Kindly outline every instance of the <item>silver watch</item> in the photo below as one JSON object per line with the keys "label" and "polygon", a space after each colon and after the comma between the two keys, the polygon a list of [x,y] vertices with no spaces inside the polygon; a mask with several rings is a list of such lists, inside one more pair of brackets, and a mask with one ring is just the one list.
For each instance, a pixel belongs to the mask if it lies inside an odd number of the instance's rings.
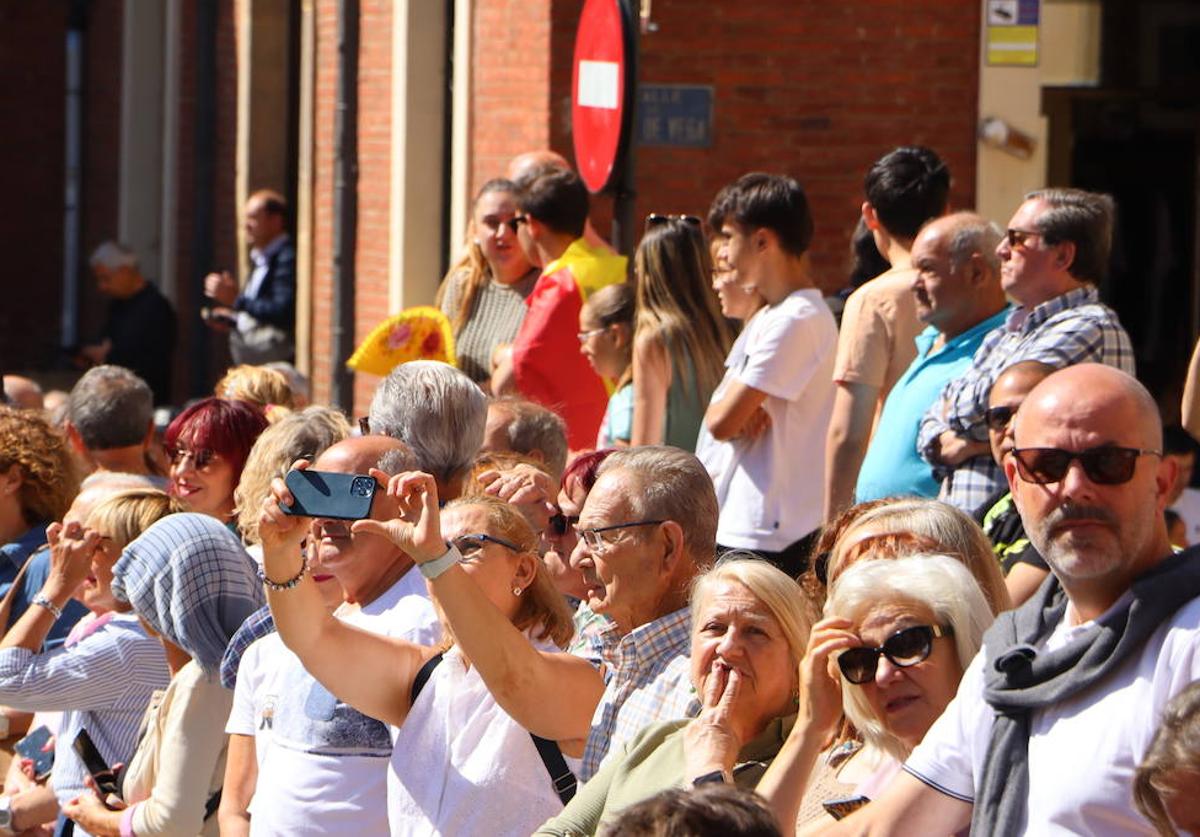
{"label": "silver watch", "polygon": [[12,833],[12,824],[11,797],[7,795],[0,795],[0,828],[6,833]]}

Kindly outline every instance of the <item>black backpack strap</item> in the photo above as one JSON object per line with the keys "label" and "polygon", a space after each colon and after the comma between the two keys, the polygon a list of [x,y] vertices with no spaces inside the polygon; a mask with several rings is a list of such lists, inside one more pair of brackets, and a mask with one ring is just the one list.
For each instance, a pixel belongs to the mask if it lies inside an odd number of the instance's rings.
{"label": "black backpack strap", "polygon": [[436,668],[443,660],[444,652],[437,654],[426,661],[418,671],[415,677],[411,688],[410,699],[410,706],[414,704],[418,696]]}
{"label": "black backpack strap", "polygon": [[222,788],[219,788],[210,796],[206,803],[204,820],[206,821],[212,817],[218,810],[222,796]]}
{"label": "black backpack strap", "polygon": [[577,780],[575,776],[567,765],[557,742],[542,738],[531,733],[532,740],[552,780],[554,790],[564,805],[570,802],[577,790]]}

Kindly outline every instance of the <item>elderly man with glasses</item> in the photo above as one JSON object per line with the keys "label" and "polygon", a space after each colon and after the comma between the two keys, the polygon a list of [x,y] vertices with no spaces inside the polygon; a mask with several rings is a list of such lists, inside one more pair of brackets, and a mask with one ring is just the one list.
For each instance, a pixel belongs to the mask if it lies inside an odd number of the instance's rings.
{"label": "elderly man with glasses", "polygon": [[593,776],[606,754],[615,750],[649,723],[692,716],[699,707],[689,679],[690,615],[687,603],[691,582],[715,557],[718,508],[712,481],[696,457],[675,447],[640,447],[613,453],[606,459],[580,513],[577,529],[579,540],[570,562],[583,573],[588,606],[611,623],[599,635],[606,687],[593,718],[583,754],[581,782]]}
{"label": "elderly man with glasses", "polygon": [[1200,676],[1200,569],[1195,550],[1174,554],[1162,514],[1177,465],[1162,456],[1161,418],[1150,394],[1133,377],[1105,365],[1088,363],[1055,372],[1030,391],[1015,417],[1014,446],[1003,465],[1027,531],[1054,573],[1024,606],[1001,614],[985,635],[983,648],[965,672],[956,697],[905,763],[904,770],[881,797],[830,830],[839,834],[953,834],[968,826],[976,834],[1063,833],[1101,835],[1155,834],[1155,828],[1134,807],[1130,784],[1170,698]]}
{"label": "elderly man with glasses", "polygon": [[1002,472],[990,456],[984,415],[988,407],[988,395],[997,375],[1005,368],[1021,361],[1037,361],[1058,369],[1083,362],[1098,362],[1135,374],[1132,345],[1115,312],[1100,302],[1097,287],[1108,271],[1114,207],[1111,197],[1076,189],[1057,188],[1030,192],[1018,209],[996,251],[1001,261],[1001,286],[1017,306],[1002,325],[985,338],[967,372],[949,383],[923,418],[917,442],[920,453],[942,479],[940,498],[972,513],[1003,484]]}

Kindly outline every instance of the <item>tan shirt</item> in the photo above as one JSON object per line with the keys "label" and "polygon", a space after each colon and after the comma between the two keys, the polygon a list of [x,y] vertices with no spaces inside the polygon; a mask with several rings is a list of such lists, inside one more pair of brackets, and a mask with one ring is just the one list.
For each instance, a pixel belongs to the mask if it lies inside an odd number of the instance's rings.
{"label": "tan shirt", "polygon": [[194,661],[184,666],[172,679],[166,690],[155,694],[147,710],[144,735],[130,764],[124,780],[124,799],[137,804],[132,821],[134,833],[140,837],[215,837],[219,831],[216,813],[205,821],[204,811],[208,798],[223,785],[227,739],[224,728],[232,707],[233,691],[222,688],[218,676],[207,676]]}
{"label": "tan shirt", "polygon": [[916,357],[915,338],[923,328],[916,315],[915,303],[911,288],[915,273],[912,268],[890,270],[869,281],[853,292],[847,300],[842,318],[834,370],[834,382],[861,383],[879,388],[879,406],[885,400],[891,388]]}

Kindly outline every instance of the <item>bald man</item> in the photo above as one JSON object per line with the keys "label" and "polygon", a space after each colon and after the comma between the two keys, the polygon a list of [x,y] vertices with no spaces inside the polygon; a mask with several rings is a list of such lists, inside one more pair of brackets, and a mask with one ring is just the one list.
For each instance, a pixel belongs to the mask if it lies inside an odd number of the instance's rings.
{"label": "bald man", "polygon": [[[573,170],[566,158],[560,154],[548,149],[525,152],[511,159],[507,172],[507,179],[515,182],[542,169],[552,169]],[[583,237],[588,244],[609,254],[615,255],[616,251],[595,229],[589,219],[585,225]]]}
{"label": "bald man", "polygon": [[36,382],[29,378],[17,375],[3,375],[3,388],[5,396],[13,406],[23,409],[40,410],[44,408],[43,393],[41,388]]}
{"label": "bald man", "polygon": [[957,696],[904,765],[904,770],[879,799],[836,825],[833,834],[951,834],[969,825],[976,834],[1155,835],[1156,829],[1133,807],[1130,783],[1168,700],[1200,675],[1200,552],[1172,553],[1162,513],[1176,465],[1161,456],[1161,420],[1152,397],[1132,376],[1111,367],[1085,363],[1053,373],[1029,392],[1015,419],[1014,447],[1003,466],[1028,534],[1054,572],[1025,605],[1000,615],[985,636],[983,648],[964,674]]}

